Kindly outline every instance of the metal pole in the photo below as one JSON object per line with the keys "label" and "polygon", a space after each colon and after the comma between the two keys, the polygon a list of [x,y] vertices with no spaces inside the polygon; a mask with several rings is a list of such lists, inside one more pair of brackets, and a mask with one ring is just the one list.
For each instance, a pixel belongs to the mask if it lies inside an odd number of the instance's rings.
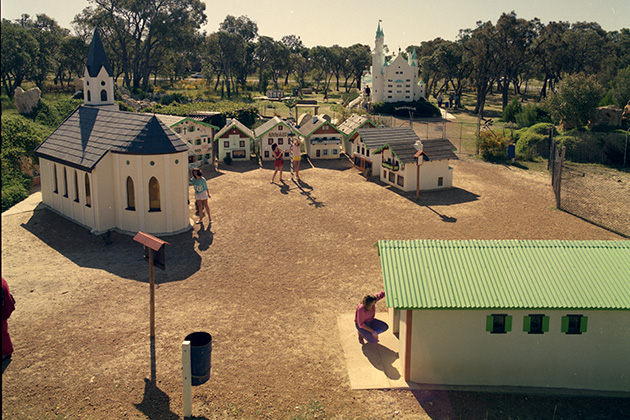
{"label": "metal pole", "polygon": [[149,248],[149,255],[150,277],[150,336],[155,338],[155,291],[154,268],[154,253],[153,249]]}
{"label": "metal pole", "polygon": [[183,414],[184,418],[188,417],[192,417],[192,389],[191,358],[191,348],[190,341],[183,341],[182,346],[182,366],[183,388]]}
{"label": "metal pole", "polygon": [[627,166],[626,165],[627,154],[628,144],[628,135],[630,131],[630,128],[629,128],[626,133],[626,139],[624,151],[624,156],[623,167]]}

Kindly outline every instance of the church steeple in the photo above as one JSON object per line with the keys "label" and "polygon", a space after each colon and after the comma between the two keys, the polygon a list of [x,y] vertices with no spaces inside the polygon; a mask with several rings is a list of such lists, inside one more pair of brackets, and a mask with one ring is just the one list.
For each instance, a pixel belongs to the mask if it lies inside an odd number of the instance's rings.
{"label": "church steeple", "polygon": [[96,27],[89,49],[84,75],[84,99],[85,105],[99,106],[102,105],[114,105],[114,89],[113,72],[110,65],[97,28]]}

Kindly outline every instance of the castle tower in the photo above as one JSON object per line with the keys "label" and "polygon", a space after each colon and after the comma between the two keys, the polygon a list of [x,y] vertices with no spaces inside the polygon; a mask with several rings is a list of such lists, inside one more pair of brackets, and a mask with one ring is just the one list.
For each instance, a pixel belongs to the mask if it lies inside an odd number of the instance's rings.
{"label": "castle tower", "polygon": [[418,67],[418,61],[416,52],[416,48],[414,47],[411,55],[408,60],[408,64],[412,67]]}
{"label": "castle tower", "polygon": [[384,34],[380,26],[380,21],[379,19],[378,27],[376,32],[375,47],[372,59],[372,100],[374,103],[383,101],[384,95],[384,87],[385,87],[383,75],[383,69],[385,57],[384,50]]}
{"label": "castle tower", "polygon": [[84,73],[84,104],[90,106],[104,106],[116,108],[114,100],[114,86],[113,73],[107,58],[99,33],[96,27],[91,43]]}

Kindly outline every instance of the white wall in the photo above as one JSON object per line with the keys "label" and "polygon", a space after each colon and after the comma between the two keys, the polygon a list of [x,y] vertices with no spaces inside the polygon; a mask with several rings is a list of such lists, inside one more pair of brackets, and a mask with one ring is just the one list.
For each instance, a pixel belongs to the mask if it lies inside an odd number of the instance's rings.
{"label": "white wall", "polygon": [[[548,387],[630,392],[630,311],[527,310],[417,310],[413,312],[410,380],[417,383],[455,385]],[[504,313],[513,317],[512,331],[505,334],[492,334],[486,331],[486,316],[494,313]],[[561,318],[568,314],[581,314],[588,317],[588,330],[579,335],[571,335],[561,332]],[[529,334],[523,331],[523,317],[530,314],[543,314],[550,317],[549,332],[542,334]],[[403,356],[403,345],[404,317],[401,313],[400,324],[401,361]]]}

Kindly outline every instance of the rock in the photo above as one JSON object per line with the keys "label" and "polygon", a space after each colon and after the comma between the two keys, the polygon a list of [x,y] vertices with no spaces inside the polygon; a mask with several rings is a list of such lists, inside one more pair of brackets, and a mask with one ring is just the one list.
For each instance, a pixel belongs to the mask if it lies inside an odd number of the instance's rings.
{"label": "rock", "polygon": [[622,110],[617,107],[613,105],[609,105],[611,106],[607,106],[596,108],[593,120],[589,122],[589,127],[606,126],[621,127],[622,121]]}
{"label": "rock", "polygon": [[31,89],[25,92],[21,87],[17,87],[15,91],[15,105],[17,109],[20,114],[29,114],[37,105],[41,97],[41,93],[40,89],[36,87]]}

